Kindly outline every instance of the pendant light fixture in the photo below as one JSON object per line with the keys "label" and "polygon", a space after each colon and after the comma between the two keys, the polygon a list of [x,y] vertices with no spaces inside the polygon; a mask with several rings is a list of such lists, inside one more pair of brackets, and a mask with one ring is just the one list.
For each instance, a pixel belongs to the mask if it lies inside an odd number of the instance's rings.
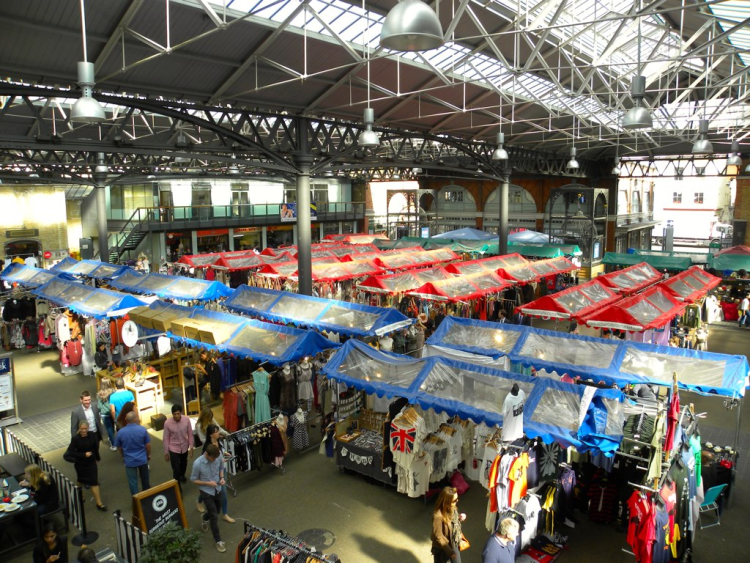
{"label": "pendant light fixture", "polygon": [[[627,111],[623,118],[622,127],[628,130],[634,130],[647,128],[651,128],[653,125],[652,115],[650,110],[644,106],[645,88],[646,78],[641,74],[642,70],[641,65],[641,17],[639,14],[638,19],[637,58],[636,74],[633,78],[631,86],[631,96],[635,105],[631,109]],[[639,5],[639,13],[642,6],[643,5]]]}
{"label": "pendant light fixture", "polygon": [[[504,134],[500,130],[497,135],[497,147],[492,155],[492,161],[506,161],[510,158],[507,152],[504,148]],[[499,128],[501,128],[502,122],[502,94],[500,95],[499,110]]]}
{"label": "pendant light fixture", "polygon": [[432,8],[420,0],[403,0],[390,10],[381,29],[380,44],[384,48],[395,51],[424,51],[440,47],[444,44],[443,31],[438,16]]}
{"label": "pendant light fixture", "polygon": [[[704,80],[704,97],[703,118],[699,120],[698,127],[698,137],[694,143],[691,151],[693,154],[710,155],[714,153],[713,147],[711,143],[708,139],[709,127],[709,122],[707,118],[708,92],[708,85],[711,74],[710,67],[713,51],[705,59],[706,76]],[[709,35],[709,41],[713,40],[713,30]]]}
{"label": "pendant light fixture", "polygon": [[84,0],[80,0],[82,28],[83,50],[83,56],[84,60],[77,63],[77,69],[78,83],[82,90],[82,95],[73,105],[71,109],[70,118],[71,122],[86,123],[98,123],[103,121],[107,118],[104,109],[101,105],[92,95],[95,82],[94,77],[95,73],[94,64],[87,61],[87,49]]}
{"label": "pendant light fixture", "polygon": [[571,170],[576,170],[580,168],[579,163],[576,158],[577,152],[576,148],[573,146],[570,150],[570,159],[566,165],[567,168]]}
{"label": "pendant light fixture", "polygon": [[620,159],[616,157],[615,162],[615,163],[612,170],[611,169],[611,174],[615,176],[619,176],[621,172],[620,163]]}
{"label": "pendant light fixture", "polygon": [[[367,106],[364,110],[363,119],[363,123],[365,127],[360,133],[358,139],[358,146],[365,148],[377,148],[380,144],[378,135],[371,129],[374,122],[374,109],[370,107],[371,101],[370,63],[369,48],[366,44],[366,38],[369,27],[369,12],[366,12],[365,24],[365,28],[362,35],[363,39],[363,51],[367,60],[366,64],[367,72]],[[365,4],[363,0],[362,7],[363,13],[365,10]]]}
{"label": "pendant light fixture", "polygon": [[733,140],[731,146],[731,153],[728,157],[727,161],[727,165],[738,166],[738,167],[742,165],[742,159],[740,153],[740,149],[738,140]]}

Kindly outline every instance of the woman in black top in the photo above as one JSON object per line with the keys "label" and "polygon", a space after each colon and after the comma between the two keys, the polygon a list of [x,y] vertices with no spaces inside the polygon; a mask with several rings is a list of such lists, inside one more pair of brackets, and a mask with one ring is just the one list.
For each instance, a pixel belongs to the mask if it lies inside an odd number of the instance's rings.
{"label": "woman in black top", "polygon": [[57,488],[54,480],[51,475],[42,471],[40,467],[36,464],[30,464],[25,469],[25,477],[19,484],[23,487],[30,487],[30,491],[37,505],[38,513],[40,517],[59,509],[59,497]]}
{"label": "woman in black top", "polygon": [[89,432],[89,426],[87,420],[81,420],[79,424],[77,434],[73,436],[67,452],[74,460],[74,464],[76,471],[78,484],[87,486],[91,489],[97,508],[102,511],[106,511],[106,506],[101,502],[98,478],[98,471],[97,462],[100,461],[99,448],[99,441],[96,435]]}
{"label": "woman in black top", "polygon": [[35,547],[33,553],[33,563],[68,563],[68,552],[67,537],[57,535],[54,523],[47,523],[42,530],[42,542]]}

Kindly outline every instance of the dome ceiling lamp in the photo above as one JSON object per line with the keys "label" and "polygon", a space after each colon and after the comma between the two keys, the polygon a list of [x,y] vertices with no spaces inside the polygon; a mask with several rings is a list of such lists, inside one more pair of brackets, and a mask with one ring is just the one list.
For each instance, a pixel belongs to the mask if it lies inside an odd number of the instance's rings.
{"label": "dome ceiling lamp", "polygon": [[444,42],[443,30],[438,16],[432,8],[420,0],[403,0],[390,10],[381,29],[380,46],[393,51],[426,51],[443,46]]}
{"label": "dome ceiling lamp", "polygon": [[106,118],[105,111],[99,101],[93,98],[93,88],[95,84],[95,73],[94,64],[87,61],[87,47],[86,34],[85,11],[84,0],[80,0],[82,29],[83,55],[84,60],[77,63],[77,69],[78,83],[82,91],[82,95],[73,105],[71,109],[70,120],[77,123],[98,123],[103,122]]}
{"label": "dome ceiling lamp", "polygon": [[[374,110],[371,106],[371,92],[369,48],[366,43],[366,38],[369,27],[369,12],[366,12],[365,24],[365,28],[362,35],[363,47],[363,52],[366,58],[367,78],[367,106],[364,110],[363,117],[363,123],[365,128],[359,133],[358,142],[358,147],[375,149],[381,144],[378,135],[371,129],[374,122]],[[362,8],[365,12],[365,4],[363,0]]]}
{"label": "dome ceiling lamp", "polygon": [[[641,44],[642,40],[641,27],[641,17],[639,14],[638,19],[637,54],[637,59],[636,74],[633,78],[631,85],[631,96],[635,105],[631,109],[627,111],[622,120],[622,127],[627,130],[634,130],[650,128],[653,126],[653,120],[651,112],[644,104],[646,77],[642,75],[641,56]],[[639,13],[642,6],[639,3]]]}
{"label": "dome ceiling lamp", "polygon": [[727,165],[736,166],[742,166],[742,159],[740,153],[740,148],[739,143],[736,139],[732,141],[730,152],[731,153],[728,157],[727,161]]}
{"label": "dome ceiling lamp", "polygon": [[[708,139],[709,127],[709,122],[707,116],[708,94],[708,89],[711,73],[710,65],[712,60],[713,50],[711,46],[711,51],[705,60],[706,76],[704,80],[704,85],[703,118],[699,120],[698,127],[698,137],[692,147],[692,154],[707,155],[712,155],[714,151],[712,144]],[[713,29],[709,34],[709,41],[713,40]]]}

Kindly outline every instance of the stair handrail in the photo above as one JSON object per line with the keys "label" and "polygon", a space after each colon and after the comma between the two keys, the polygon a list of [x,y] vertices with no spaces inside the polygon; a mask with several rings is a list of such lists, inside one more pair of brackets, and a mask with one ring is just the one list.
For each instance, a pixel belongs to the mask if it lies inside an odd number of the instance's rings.
{"label": "stair handrail", "polygon": [[[126,240],[130,233],[142,224],[146,220],[141,217],[142,210],[147,210],[146,219],[148,216],[148,210],[153,208],[145,207],[137,207],[118,232],[113,234],[114,238],[114,245],[109,246],[110,250],[114,249],[117,253],[119,259],[121,244]],[[138,216],[138,220],[135,220],[136,216]]]}

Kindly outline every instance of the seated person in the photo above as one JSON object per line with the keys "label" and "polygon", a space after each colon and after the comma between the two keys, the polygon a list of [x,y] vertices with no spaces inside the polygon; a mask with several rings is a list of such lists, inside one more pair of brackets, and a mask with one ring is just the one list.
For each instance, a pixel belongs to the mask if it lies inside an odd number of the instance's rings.
{"label": "seated person", "polygon": [[77,563],[98,563],[98,558],[97,560],[96,553],[90,548],[83,548],[78,552],[77,557]]}
{"label": "seated person", "polygon": [[19,484],[23,487],[30,487],[31,496],[34,498],[38,508],[38,513],[40,517],[59,509],[59,496],[55,481],[48,473],[42,471],[40,467],[36,464],[30,464],[25,469],[24,479]]}
{"label": "seated person", "polygon": [[58,536],[54,523],[47,523],[42,530],[42,541],[34,548],[33,555],[33,563],[68,563],[68,551],[67,538],[64,536]]}

